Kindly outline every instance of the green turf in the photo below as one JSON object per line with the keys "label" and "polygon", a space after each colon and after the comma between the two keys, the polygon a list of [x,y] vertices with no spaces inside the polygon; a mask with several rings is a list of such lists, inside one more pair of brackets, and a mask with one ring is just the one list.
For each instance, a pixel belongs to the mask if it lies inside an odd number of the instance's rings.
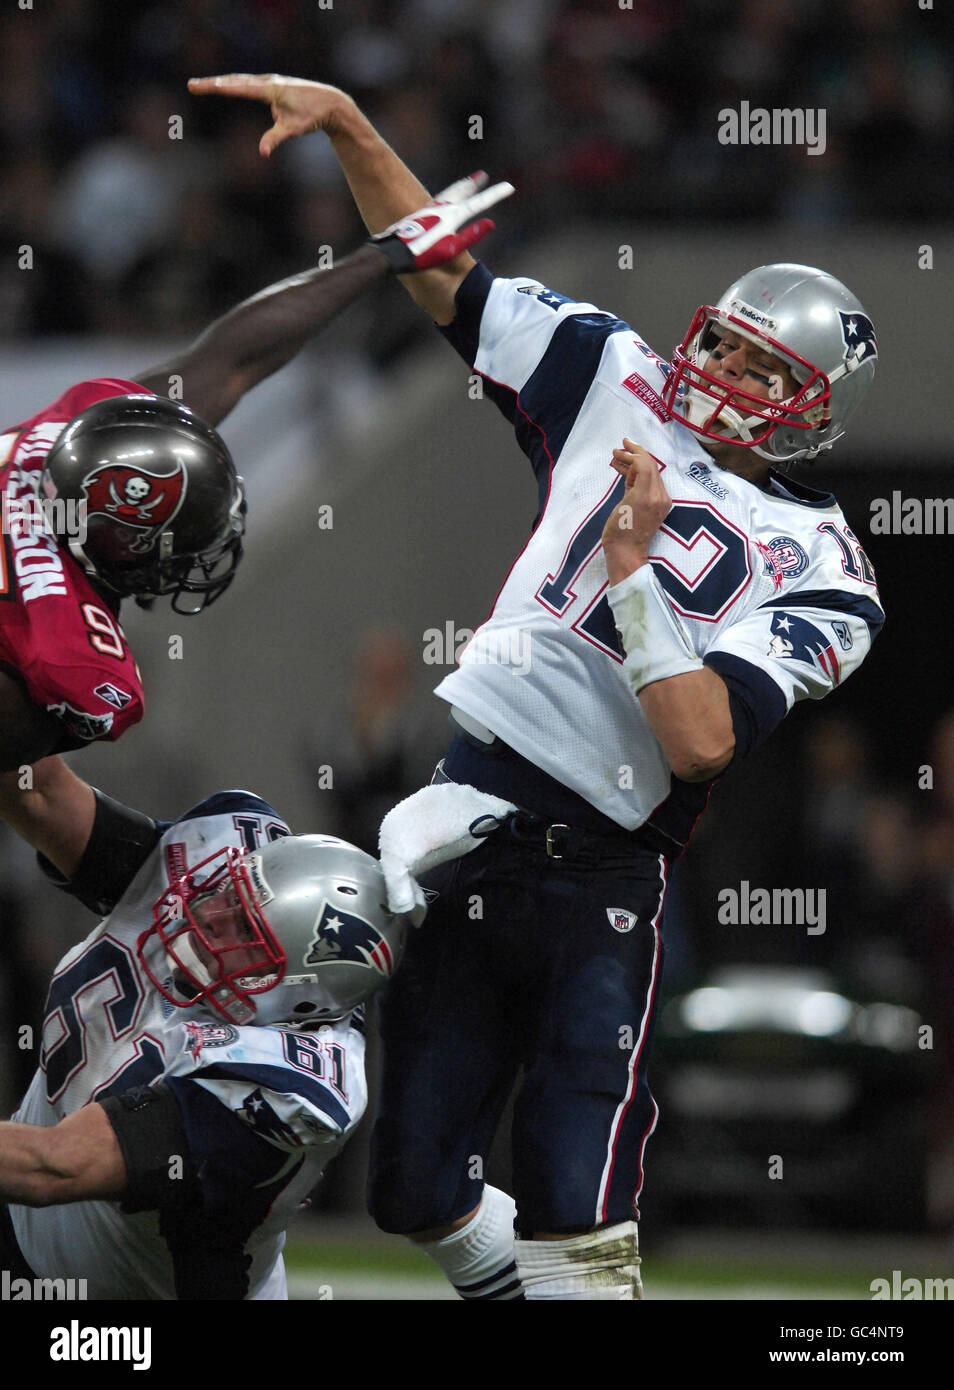
{"label": "green turf", "polygon": [[[811,1291],[815,1289],[838,1290],[851,1297],[869,1298],[870,1271],[826,1267],[797,1267],[779,1262],[721,1259],[717,1262],[660,1257],[647,1262],[646,1278],[677,1287],[681,1285],[719,1289],[736,1286],[777,1285]],[[285,1249],[286,1266],[290,1274],[330,1277],[335,1274],[370,1275],[427,1279],[440,1283],[444,1277],[427,1259],[400,1241],[395,1241],[393,1247],[353,1242],[319,1241],[313,1242],[291,1239]]]}

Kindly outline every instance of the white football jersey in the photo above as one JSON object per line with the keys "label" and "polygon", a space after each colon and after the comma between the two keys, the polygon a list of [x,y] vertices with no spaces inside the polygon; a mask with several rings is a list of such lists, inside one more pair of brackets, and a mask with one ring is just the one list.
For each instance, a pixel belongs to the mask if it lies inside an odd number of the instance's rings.
{"label": "white football jersey", "polygon": [[[152,906],[169,885],[169,869],[189,868],[225,846],[255,848],[290,831],[267,804],[250,794],[233,792],[216,795],[168,829],[111,914],[59,962],[51,983],[44,1026],[41,1063],[15,1119],[48,1127],[93,1100],[162,1080],[176,1098],[207,1208],[241,1224],[247,1268],[247,1299],[287,1298],[282,1253],[287,1223],[362,1115],[367,1102],[361,1012],[307,1033],[279,1027],[234,1026],[202,1009],[179,1009],[161,996],[138,963],[137,943],[152,921]],[[11,1205],[12,1221],[22,1252],[38,1277],[86,1278],[89,1298],[175,1299],[175,1267],[158,1212],[123,1213],[119,1202],[91,1201],[40,1208]],[[161,946],[154,935],[147,946],[149,964],[161,980],[169,973]]]}
{"label": "white football jersey", "polygon": [[776,475],[762,488],[719,467],[692,431],[670,419],[659,396],[669,368],[627,324],[589,305],[566,299],[533,281],[494,279],[479,265],[458,295],[458,317],[445,333],[485,380],[485,390],[511,420],[540,485],[540,513],[532,535],[510,570],[489,616],[436,693],[484,725],[522,755],[628,830],[650,822],[679,845],[686,841],[707,789],[677,781],[622,671],[624,654],[605,592],[609,584],[601,541],[603,526],[625,491],[624,479],[612,468],[612,451],[627,435],[656,458],[674,505],[656,536],[650,563],[699,655],[743,695],[754,727],[738,746],[758,741],[799,699],[824,697],[862,662],[883,620],[873,569],[833,497]]}

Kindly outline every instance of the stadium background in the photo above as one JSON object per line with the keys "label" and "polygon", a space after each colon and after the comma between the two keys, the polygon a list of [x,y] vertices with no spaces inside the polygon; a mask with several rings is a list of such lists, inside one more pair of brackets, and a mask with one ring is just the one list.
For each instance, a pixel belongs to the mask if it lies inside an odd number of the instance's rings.
{"label": "stadium background", "polygon": [[[882,353],[874,394],[817,480],[835,491],[877,569],[889,622],[863,672],[821,709],[797,712],[756,760],[721,785],[675,880],[668,916],[667,998],[653,1078],[664,1112],[648,1153],[644,1243],[667,1258],[674,1293],[713,1296],[693,1272],[714,1240],[732,1239],[743,1297],[757,1294],[748,1272],[769,1231],[785,1228],[778,1284],[852,1296],[890,1268],[869,1233],[894,1230],[916,1273],[945,1273],[944,1236],[953,1218],[950,1009],[954,999],[954,715],[949,689],[951,637],[938,596],[952,578],[948,536],[870,534],[873,499],[947,497],[950,487],[947,364],[951,304],[952,112],[949,31],[942,16],[905,0],[713,3],[408,0],[404,3],[222,0],[117,5],[77,1],[8,11],[0,24],[0,407],[5,425],[25,417],[83,376],[124,374],[160,361],[238,298],[359,242],[362,234],[327,142],[314,135],[262,162],[257,153],[265,108],[189,98],[185,78],[215,71],[280,71],[335,82],[352,92],[431,189],[479,166],[518,185],[485,256],[497,272],[528,274],[623,315],[665,356],[698,306],[751,264],[788,259],[821,264],[853,286],[877,325]],[[73,759],[81,773],[131,804],[170,817],[221,784],[252,786],[300,828],[336,831],[366,842],[386,806],[418,784],[445,740],[444,708],[428,694],[444,669],[423,662],[427,630],[473,629],[484,616],[536,510],[534,482],[505,425],[396,285],[350,309],[311,350],[245,400],[222,429],[249,487],[248,554],[229,597],[198,621],[132,610],[124,617],[146,683],[147,720],[120,743]],[[91,923],[84,912],[36,880],[29,855],[0,833],[5,1111],[11,1108],[36,1059],[16,1046],[20,1025],[37,1022],[51,965]],[[356,1292],[415,1296],[414,1265],[360,1222],[366,1135],[355,1139],[315,1199],[323,1224],[303,1231],[339,1242],[343,1269],[365,1260],[386,1282]],[[719,144],[718,112],[740,104],[826,109],[826,151]],[[719,926],[718,892],[740,884],[826,889],[828,928]],[[692,1027],[691,990],[718,983],[738,1000],[753,982],[766,1007],[741,1030]],[[851,1025],[815,1033],[779,1022],[798,990],[851,1001]],[[934,1027],[932,1050],[912,1043],[917,1023]],[[767,1177],[771,1154],[788,1160],[782,1181]]]}

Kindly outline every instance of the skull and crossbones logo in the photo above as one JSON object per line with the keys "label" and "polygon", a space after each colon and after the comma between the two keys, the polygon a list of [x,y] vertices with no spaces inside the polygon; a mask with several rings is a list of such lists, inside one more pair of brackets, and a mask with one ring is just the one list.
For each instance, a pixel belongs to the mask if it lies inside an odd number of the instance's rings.
{"label": "skull and crossbones logo", "polygon": [[151,485],[144,477],[134,476],[125,481],[122,497],[117,491],[115,481],[110,481],[108,490],[111,501],[106,504],[106,510],[119,513],[134,511],[141,520],[150,520],[152,510],[162,497],[161,491],[149,502],[145,501],[151,490]]}

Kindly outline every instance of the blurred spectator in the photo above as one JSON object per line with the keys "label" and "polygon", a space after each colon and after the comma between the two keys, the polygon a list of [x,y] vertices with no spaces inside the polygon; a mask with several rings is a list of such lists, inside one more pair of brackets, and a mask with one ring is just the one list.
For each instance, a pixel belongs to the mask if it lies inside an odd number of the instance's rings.
{"label": "blurred spectator", "polygon": [[309,764],[322,790],[319,824],[376,856],[379,824],[389,808],[427,783],[440,752],[440,729],[435,737],[433,711],[413,687],[413,676],[420,662],[405,636],[393,628],[370,629],[359,638],[348,712],[341,722],[313,735]]}
{"label": "blurred spectator", "polygon": [[[163,330],[188,332],[197,318],[197,300],[211,312],[227,308],[240,265],[253,288],[285,269],[302,269],[314,257],[314,210],[304,211],[315,187],[337,194],[343,189],[326,141],[299,142],[267,164],[256,153],[266,113],[187,96],[188,75],[227,70],[282,70],[338,84],[354,93],[420,176],[433,188],[480,165],[517,183],[521,196],[508,207],[509,235],[576,217],[617,215],[641,223],[783,218],[822,227],[869,220],[922,221],[951,211],[952,85],[949,37],[938,15],[898,0],[849,0],[834,27],[825,0],[745,0],[729,11],[710,0],[641,0],[630,8],[588,0],[357,0],[323,9],[311,0],[146,0],[120,8],[100,0],[75,0],[72,5],[17,12],[0,21],[0,117],[13,155],[8,170],[27,160],[46,204],[32,240],[47,249],[47,283],[69,289],[68,269],[78,261],[93,290],[66,293],[63,328],[147,329],[160,301]],[[827,152],[811,158],[798,146],[725,146],[718,142],[719,112],[744,100],[751,106],[821,106],[827,113]],[[51,332],[53,289],[11,283],[6,275],[0,289],[18,332]],[[119,288],[135,266],[157,275],[155,289],[129,306]],[[329,224],[316,243],[344,246],[342,219],[329,203]],[[6,247],[29,241],[7,199]],[[183,140],[169,140],[169,116],[183,115]],[[413,342],[415,334],[400,332],[394,350]],[[64,260],[58,269],[49,250],[55,241]]]}

